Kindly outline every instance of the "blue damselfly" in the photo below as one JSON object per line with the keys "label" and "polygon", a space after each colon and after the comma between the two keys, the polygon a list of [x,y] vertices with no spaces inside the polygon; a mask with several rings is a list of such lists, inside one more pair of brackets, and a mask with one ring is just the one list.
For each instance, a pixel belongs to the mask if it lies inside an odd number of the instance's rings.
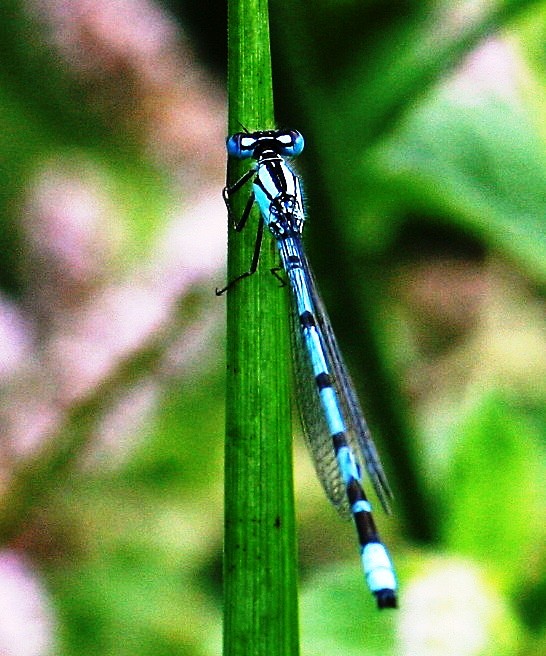
{"label": "blue damselfly", "polygon": [[303,150],[304,140],[301,134],[293,129],[236,133],[227,140],[228,156],[239,159],[253,158],[256,162],[237,182],[223,189],[223,196],[231,217],[230,197],[252,180],[252,190],[242,215],[234,224],[235,230],[240,231],[244,228],[254,203],[258,204],[262,216],[250,269],[237,277],[216,294],[222,294],[240,280],[253,274],[257,270],[264,224],[269,228],[277,243],[283,268],[289,280],[293,305],[294,358],[296,363],[298,402],[305,436],[319,478],[328,497],[341,515],[353,519],[358,537],[363,567],[368,586],[376,598],[379,608],[396,607],[396,579],[389,555],[379,536],[362,483],[362,466],[366,469],[385,511],[389,512],[388,500],[392,495],[349,375],[343,360],[302,245],[302,234],[305,218],[300,180],[284,158],[298,156]]}

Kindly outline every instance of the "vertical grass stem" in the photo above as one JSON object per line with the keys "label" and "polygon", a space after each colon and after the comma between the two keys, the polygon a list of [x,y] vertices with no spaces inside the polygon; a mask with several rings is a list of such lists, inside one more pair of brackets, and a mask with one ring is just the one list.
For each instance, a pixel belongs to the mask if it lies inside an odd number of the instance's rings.
{"label": "vertical grass stem", "polygon": [[[290,397],[290,364],[286,290],[280,288],[269,270],[279,264],[274,240],[267,234],[264,238],[258,271],[252,277],[244,279],[227,293],[227,381],[225,471],[224,611],[224,656],[294,656],[298,655],[297,572],[293,493]],[[229,132],[274,128],[267,0],[230,0],[228,7],[228,72]],[[228,251],[228,276],[231,280],[250,266],[260,214],[254,210],[245,230],[238,234],[230,229]],[[234,197],[232,206],[235,216],[240,216],[248,196],[244,189]],[[229,180],[232,184],[251,163],[235,162],[230,168]]]}

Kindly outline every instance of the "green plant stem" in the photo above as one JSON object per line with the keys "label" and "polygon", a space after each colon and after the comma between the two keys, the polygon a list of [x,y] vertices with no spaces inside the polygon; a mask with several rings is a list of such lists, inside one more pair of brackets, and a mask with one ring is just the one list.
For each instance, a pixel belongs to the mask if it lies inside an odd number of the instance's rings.
{"label": "green plant stem", "polygon": [[[277,250],[269,235],[265,235],[257,274],[243,280],[227,293],[227,373],[225,483],[224,614],[224,656],[296,655],[298,651],[297,587],[297,566],[292,476],[289,341],[286,322],[287,312],[286,291],[280,288],[269,270],[278,264]],[[228,83],[230,133],[241,131],[241,124],[250,130],[274,128],[267,0],[234,0],[229,2]],[[242,234],[230,230],[228,254],[228,275],[231,279],[249,268],[254,248],[260,214],[254,210]],[[234,199],[232,206],[235,216],[239,216],[249,195],[242,191]],[[247,166],[236,163],[230,169],[230,181],[237,179]]]}

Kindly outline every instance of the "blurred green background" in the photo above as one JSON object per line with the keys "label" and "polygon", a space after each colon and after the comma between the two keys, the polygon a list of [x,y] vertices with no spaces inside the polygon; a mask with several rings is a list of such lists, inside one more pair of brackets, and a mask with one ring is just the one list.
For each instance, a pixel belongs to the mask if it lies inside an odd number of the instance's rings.
{"label": "blurred green background", "polygon": [[[295,424],[295,465],[301,581],[302,654],[429,656],[534,655],[546,650],[545,514],[546,346],[544,311],[546,271],[546,2],[385,2],[341,0],[290,3],[271,0],[272,46],[278,124],[302,131],[307,148],[296,164],[304,177],[309,221],[305,236],[319,282],[396,494],[394,517],[376,516],[401,578],[401,609],[378,614],[361,578],[352,527],[341,523],[322,495]],[[0,653],[12,655],[204,656],[221,653],[221,604],[224,301],[212,293],[224,280],[226,219],[220,192],[224,182],[226,7],[221,3],[83,0],[4,0],[0,7],[0,394],[1,476]]]}

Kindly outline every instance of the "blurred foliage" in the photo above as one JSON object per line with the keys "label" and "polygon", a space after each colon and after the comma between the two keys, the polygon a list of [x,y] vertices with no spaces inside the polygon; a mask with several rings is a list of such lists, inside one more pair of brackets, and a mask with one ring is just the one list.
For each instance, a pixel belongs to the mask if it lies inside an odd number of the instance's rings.
{"label": "blurred foliage", "polygon": [[[326,507],[297,442],[296,462],[300,512],[303,653],[533,656],[546,648],[546,600],[544,506],[546,412],[544,306],[546,271],[546,2],[382,2],[347,0],[289,3],[271,0],[278,123],[302,130],[307,149],[298,162],[306,183],[309,210],[308,245],[332,318],[360,391],[396,493],[395,519],[377,518],[399,571],[402,609],[394,614],[377,614],[361,580],[352,537]],[[29,553],[46,582],[59,623],[54,654],[184,654],[202,656],[220,652],[221,552],[222,362],[217,329],[196,361],[173,373],[157,364],[177,333],[191,344],[191,317],[203,314],[221,320],[197,288],[195,297],[164,325],[153,344],[143,343],[103,381],[72,412],[62,435],[79,434],[78,450],[27,499],[6,546]],[[119,215],[125,240],[102,273],[108,283],[148,265],[179,175],[194,180],[205,174],[190,158],[179,167],[160,163],[143,144],[139,114],[131,112],[134,79],[123,71],[103,89],[101,74],[89,83],[52,44],[48,30],[22,1],[6,0],[0,10],[0,207],[1,289],[34,329],[40,321],[36,287],[45,277],[42,261],[29,255],[25,210],[36,173],[57,159],[93,163]],[[99,439],[103,416],[133,383],[150,384],[158,391],[152,414],[131,429],[130,445],[122,455]],[[223,3],[211,2],[198,13],[173,0],[166,4],[213,70],[220,70],[225,46]],[[53,314],[32,336],[35,360],[49,348],[41,335],[56,326]],[[182,125],[194,130],[203,117],[190,107]],[[2,382],[3,399],[18,388]],[[213,95],[224,83],[219,78],[209,86]],[[148,3],[134,0],[134,12]]]}
{"label": "blurred foliage", "polygon": [[41,165],[49,159],[84,152],[88,161],[95,163],[104,173],[121,208],[126,210],[134,241],[127,253],[141,252],[138,245],[149,238],[167,205],[165,180],[151,161],[142,157],[141,149],[133,134],[120,121],[113,127],[111,108],[94,104],[89,90],[52,48],[52,44],[30,11],[31,5],[19,0],[6,0],[1,7],[0,54],[3,64],[0,70],[0,125],[3,136],[0,158],[2,181],[0,188],[0,246],[5,264],[0,271],[5,287],[16,293],[20,292],[22,271],[17,256],[22,248],[15,207],[25,198],[22,192]]}

